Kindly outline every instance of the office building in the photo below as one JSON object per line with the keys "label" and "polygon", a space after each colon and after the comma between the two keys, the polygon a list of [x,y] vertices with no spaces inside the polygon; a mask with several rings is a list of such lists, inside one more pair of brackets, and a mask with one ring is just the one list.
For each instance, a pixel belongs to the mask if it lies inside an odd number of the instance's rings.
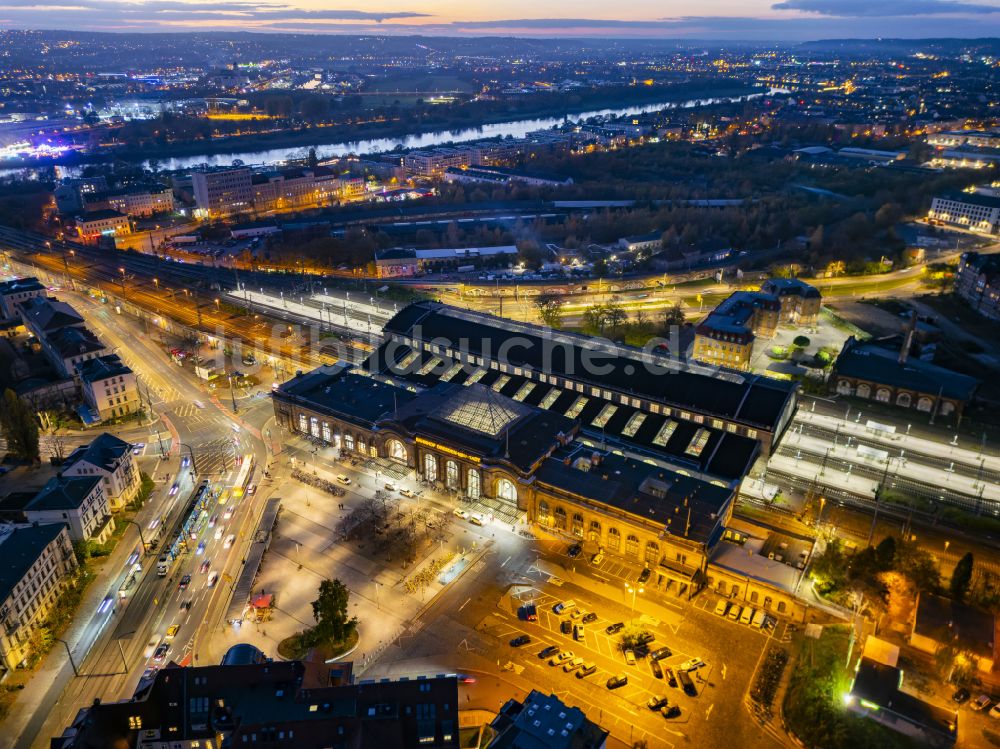
{"label": "office building", "polygon": [[979,314],[991,320],[1000,320],[1000,255],[966,252],[961,257],[955,276],[955,293],[962,298]]}
{"label": "office building", "polygon": [[0,526],[0,559],[4,560],[0,572],[0,676],[25,664],[32,653],[33,646],[38,642],[37,629],[45,623],[62,594],[75,580],[74,574],[78,567],[67,526],[62,523],[17,526]]}
{"label": "office building", "polygon": [[161,214],[173,212],[175,208],[174,196],[170,187],[160,184],[136,184],[108,191],[89,193],[82,196],[84,209],[89,212],[101,210],[113,210],[132,218],[146,218]]}
{"label": "office building", "polygon": [[985,234],[996,234],[1000,229],[1000,197],[975,193],[960,192],[934,198],[927,219]]}
{"label": "office building", "polygon": [[254,195],[251,169],[239,167],[231,168],[211,169],[192,173],[192,187],[199,217],[209,219],[224,218],[238,214],[250,212],[253,208]]}

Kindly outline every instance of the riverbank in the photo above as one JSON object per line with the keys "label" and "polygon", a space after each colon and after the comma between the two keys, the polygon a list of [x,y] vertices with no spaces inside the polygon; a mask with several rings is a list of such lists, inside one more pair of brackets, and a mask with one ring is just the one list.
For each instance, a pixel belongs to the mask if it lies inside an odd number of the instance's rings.
{"label": "riverbank", "polygon": [[[543,105],[487,114],[476,125],[455,117],[414,125],[401,118],[393,122],[319,128],[304,128],[292,131],[221,138],[211,141],[197,141],[136,148],[117,147],[91,154],[68,153],[48,160],[4,161],[0,173],[25,169],[40,169],[51,166],[77,167],[116,160],[143,162],[153,159],[160,161],[164,170],[187,169],[201,162],[224,166],[236,158],[248,163],[269,163],[295,157],[304,157],[309,148],[315,148],[322,159],[346,154],[385,152],[401,145],[405,148],[420,148],[449,143],[508,136],[519,137],[532,130],[552,128],[568,119],[576,121],[601,116],[624,116],[674,107],[683,108],[728,103],[767,93],[762,87],[732,86],[715,89],[702,84],[696,89],[686,86],[632,89],[627,93],[579,102],[583,109],[567,113],[561,106]],[[287,153],[301,148],[302,154]]]}

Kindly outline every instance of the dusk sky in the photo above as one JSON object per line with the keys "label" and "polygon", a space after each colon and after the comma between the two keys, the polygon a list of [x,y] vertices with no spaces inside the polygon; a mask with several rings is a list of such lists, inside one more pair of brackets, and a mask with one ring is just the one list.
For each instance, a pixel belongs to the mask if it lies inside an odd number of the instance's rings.
{"label": "dusk sky", "polygon": [[669,2],[662,0],[637,0],[613,7],[605,0],[493,0],[487,3],[464,0],[377,0],[333,2],[321,0],[260,1],[251,0],[0,0],[0,28],[53,28],[105,31],[181,31],[192,30],[303,31],[318,33],[551,36],[779,40],[795,40],[841,37],[921,37],[940,36],[979,37],[1000,35],[1000,0],[713,0]]}

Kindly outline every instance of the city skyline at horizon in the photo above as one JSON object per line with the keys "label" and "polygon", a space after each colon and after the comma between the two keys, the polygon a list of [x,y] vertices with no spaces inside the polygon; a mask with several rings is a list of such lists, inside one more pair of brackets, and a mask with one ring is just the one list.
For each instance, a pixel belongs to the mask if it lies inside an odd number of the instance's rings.
{"label": "city skyline at horizon", "polygon": [[[358,6],[346,1],[333,8],[321,0],[264,1],[248,0],[60,0],[55,7],[35,0],[1,0],[0,5],[0,28],[138,32],[169,32],[238,30],[276,33],[295,32],[368,35],[483,36],[705,40],[796,41],[830,38],[910,38],[933,37],[981,38],[1000,34],[1000,5],[994,0],[924,0],[883,2],[873,6],[856,0],[751,0],[750,4],[723,0],[704,6],[685,3],[668,11],[652,0],[639,0],[625,13],[611,17],[596,0],[556,4],[539,14],[536,8],[523,0],[510,0],[482,8],[445,0],[392,0]],[[52,11],[58,11],[58,22],[50,21]]]}

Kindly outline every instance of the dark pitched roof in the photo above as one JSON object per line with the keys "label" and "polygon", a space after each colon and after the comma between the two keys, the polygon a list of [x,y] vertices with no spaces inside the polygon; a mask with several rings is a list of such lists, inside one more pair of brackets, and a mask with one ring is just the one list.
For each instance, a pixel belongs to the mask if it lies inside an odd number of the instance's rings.
{"label": "dark pitched roof", "polygon": [[67,477],[63,476],[50,479],[34,498],[25,507],[26,511],[70,510],[79,508],[94,489],[102,480],[100,476]]}
{"label": "dark pitched roof", "polygon": [[84,212],[76,217],[76,221],[79,223],[110,219],[115,218],[126,218],[125,214],[123,214],[116,210],[110,209],[104,209],[100,210]]}
{"label": "dark pitched roof", "polygon": [[953,640],[963,648],[982,658],[994,659],[996,651],[997,618],[993,613],[975,608],[946,597],[921,592],[919,597],[913,630],[917,634],[942,643]]}
{"label": "dark pitched roof", "polygon": [[93,332],[85,327],[65,327],[57,330],[47,337],[49,344],[64,358],[100,351],[106,348]]}
{"label": "dark pitched roof", "polygon": [[1000,208],[1000,197],[996,197],[979,193],[956,192],[951,192],[940,197],[942,199],[988,208]]}
{"label": "dark pitched roof", "polygon": [[979,384],[979,380],[919,359],[910,358],[900,365],[898,350],[881,345],[878,341],[862,342],[852,336],[847,339],[836,363],[836,372],[841,375],[931,395],[940,393],[942,397],[962,401],[970,400]]}
{"label": "dark pitched roof", "polygon": [[130,444],[109,433],[103,433],[86,445],[81,446],[72,452],[68,458],[65,465],[69,467],[83,459],[93,465],[105,468],[109,471],[113,470],[123,455],[127,455],[131,450]]}
{"label": "dark pitched roof", "polygon": [[133,371],[122,362],[119,356],[115,354],[111,354],[86,360],[76,365],[77,371],[81,379],[86,382],[92,382],[120,375],[128,374]]}
{"label": "dark pitched roof", "polygon": [[[496,352],[504,352],[509,365],[562,376],[640,397],[645,396],[674,407],[730,419],[775,432],[797,387],[794,383],[748,374],[714,370],[708,367],[672,362],[666,358],[631,347],[597,340],[590,337],[559,331],[431,302],[417,302],[399,311],[384,327],[387,335],[419,339],[469,354],[495,360]],[[378,370],[384,362],[374,359],[367,365]]]}
{"label": "dark pitched roof", "polygon": [[43,332],[50,332],[66,326],[78,326],[84,323],[83,319],[70,305],[52,298],[41,296],[36,296],[20,304],[22,317],[26,323]]}
{"label": "dark pitched roof", "polygon": [[957,733],[958,716],[955,711],[937,706],[899,689],[902,679],[902,670],[864,657],[860,661],[851,691],[851,696],[901,717],[911,723],[933,733],[949,737],[953,740]]}
{"label": "dark pitched roof", "polygon": [[0,296],[31,291],[45,291],[45,286],[34,277],[27,277],[4,282],[0,283]]}
{"label": "dark pitched roof", "polygon": [[59,535],[65,526],[61,523],[50,523],[16,528],[5,535],[0,532],[0,556],[3,560],[0,570],[0,602],[6,601],[13,588],[21,581],[40,555]]}
{"label": "dark pitched roof", "polygon": [[390,417],[395,410],[412,400],[416,395],[407,389],[381,382],[372,378],[346,372],[343,367],[324,367],[299,375],[281,385],[272,395],[275,400],[301,404],[359,426],[370,428],[381,418]]}
{"label": "dark pitched roof", "polygon": [[777,296],[796,295],[806,298],[817,298],[821,296],[820,291],[813,286],[797,278],[771,278],[763,282],[761,286],[761,291]]}
{"label": "dark pitched roof", "polygon": [[512,699],[502,706],[498,715],[490,724],[497,734],[490,744],[491,749],[599,749],[604,746],[609,733],[591,720],[579,708],[568,706],[554,695],[548,695],[533,689],[522,702]]}

